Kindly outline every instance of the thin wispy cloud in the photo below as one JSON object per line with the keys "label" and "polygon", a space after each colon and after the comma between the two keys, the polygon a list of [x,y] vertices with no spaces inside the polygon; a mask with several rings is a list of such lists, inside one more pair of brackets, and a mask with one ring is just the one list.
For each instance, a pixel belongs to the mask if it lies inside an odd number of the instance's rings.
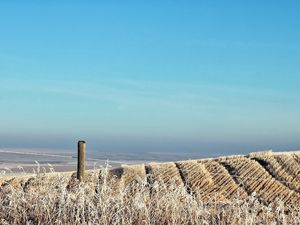
{"label": "thin wispy cloud", "polygon": [[34,92],[43,95],[43,93],[53,94],[57,96],[66,96],[87,99],[100,102],[107,101],[116,104],[119,109],[129,108],[135,105],[150,105],[148,106],[158,105],[168,107],[173,107],[179,109],[183,109],[187,107],[197,108],[201,108],[201,104],[207,107],[220,105],[224,106],[224,100],[227,100],[227,103],[233,102],[240,98],[246,97],[251,98],[249,103],[262,102],[275,98],[277,99],[296,98],[296,96],[289,95],[284,92],[265,88],[232,86],[213,84],[208,84],[174,83],[170,82],[166,83],[149,81],[143,81],[128,79],[113,80],[103,81],[104,84],[96,84],[86,82],[84,86],[79,82],[72,83],[71,81],[58,84],[48,85],[45,88],[43,83],[33,85],[25,82],[20,82],[16,80],[12,81],[3,81],[0,85],[4,89],[9,89],[22,92],[26,95],[26,91]]}

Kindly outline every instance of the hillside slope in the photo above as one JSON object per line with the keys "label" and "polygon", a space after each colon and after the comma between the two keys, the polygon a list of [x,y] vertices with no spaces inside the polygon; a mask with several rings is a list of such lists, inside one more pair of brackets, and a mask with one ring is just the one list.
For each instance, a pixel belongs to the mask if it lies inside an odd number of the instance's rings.
{"label": "hillside slope", "polygon": [[[300,152],[274,152],[268,151],[264,152],[251,153],[247,155],[232,156],[215,158],[164,163],[151,163],[147,165],[125,165],[120,168],[116,168],[108,170],[105,178],[114,188],[127,186],[134,182],[139,183],[147,182],[152,185],[156,183],[171,187],[174,182],[176,187],[180,186],[185,188],[188,193],[197,197],[203,200],[216,199],[225,202],[237,197],[242,198],[246,198],[254,193],[259,200],[267,204],[277,199],[279,199],[286,203],[293,202],[300,203]],[[5,178],[0,179],[1,190],[6,186],[11,185],[18,189],[25,189],[34,185],[37,175],[24,176]],[[62,173],[60,174],[70,179],[64,181],[65,185],[69,187],[72,183],[76,182],[75,173]],[[104,169],[95,171],[89,171],[87,174],[86,182],[91,182],[90,178],[92,174],[99,173],[99,180],[101,181],[101,173],[103,174]],[[42,176],[45,182],[52,182],[59,173]]]}
{"label": "hillside slope", "polygon": [[186,161],[132,165],[125,165],[120,168],[103,168],[87,172],[83,182],[77,181],[75,173],[58,173],[27,175],[0,179],[0,224],[110,224],[177,224],[239,224],[299,224],[300,218],[299,212],[300,200],[300,152],[286,152],[282,153],[264,152],[259,152],[245,155]]}

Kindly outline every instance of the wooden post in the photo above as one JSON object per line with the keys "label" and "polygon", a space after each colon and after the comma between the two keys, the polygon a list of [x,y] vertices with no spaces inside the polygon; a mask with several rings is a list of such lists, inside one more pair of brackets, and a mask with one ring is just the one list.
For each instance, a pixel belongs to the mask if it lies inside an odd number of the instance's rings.
{"label": "wooden post", "polygon": [[77,179],[79,179],[79,181],[83,181],[85,169],[85,165],[86,151],[86,142],[81,140],[79,141],[78,142],[78,156],[77,173]]}

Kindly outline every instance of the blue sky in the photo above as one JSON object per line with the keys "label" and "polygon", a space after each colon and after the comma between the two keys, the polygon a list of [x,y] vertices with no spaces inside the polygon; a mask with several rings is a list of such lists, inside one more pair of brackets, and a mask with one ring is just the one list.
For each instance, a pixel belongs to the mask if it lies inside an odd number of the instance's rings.
{"label": "blue sky", "polygon": [[0,138],[2,147],[43,147],[70,148],[78,138],[87,139],[93,148],[111,150],[132,149],[142,151],[167,149],[177,151],[243,151],[272,148],[277,149],[296,149],[300,147],[300,94],[299,90],[300,74],[300,3],[296,1],[125,1],[62,1],[0,1]]}

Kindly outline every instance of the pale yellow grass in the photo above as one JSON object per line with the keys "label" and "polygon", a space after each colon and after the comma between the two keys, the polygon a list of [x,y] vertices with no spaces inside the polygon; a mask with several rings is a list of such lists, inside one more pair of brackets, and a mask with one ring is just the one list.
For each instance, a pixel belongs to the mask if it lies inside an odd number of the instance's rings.
{"label": "pale yellow grass", "polygon": [[0,224],[269,224],[300,224],[300,220],[298,184],[292,184],[298,182],[299,152],[274,154],[272,152],[251,154],[244,156],[236,156],[158,164],[125,166],[121,168],[111,169],[107,167],[93,170],[88,172],[83,183],[79,183],[73,173],[54,173],[48,174],[38,173],[34,175],[11,178],[0,179]]}

